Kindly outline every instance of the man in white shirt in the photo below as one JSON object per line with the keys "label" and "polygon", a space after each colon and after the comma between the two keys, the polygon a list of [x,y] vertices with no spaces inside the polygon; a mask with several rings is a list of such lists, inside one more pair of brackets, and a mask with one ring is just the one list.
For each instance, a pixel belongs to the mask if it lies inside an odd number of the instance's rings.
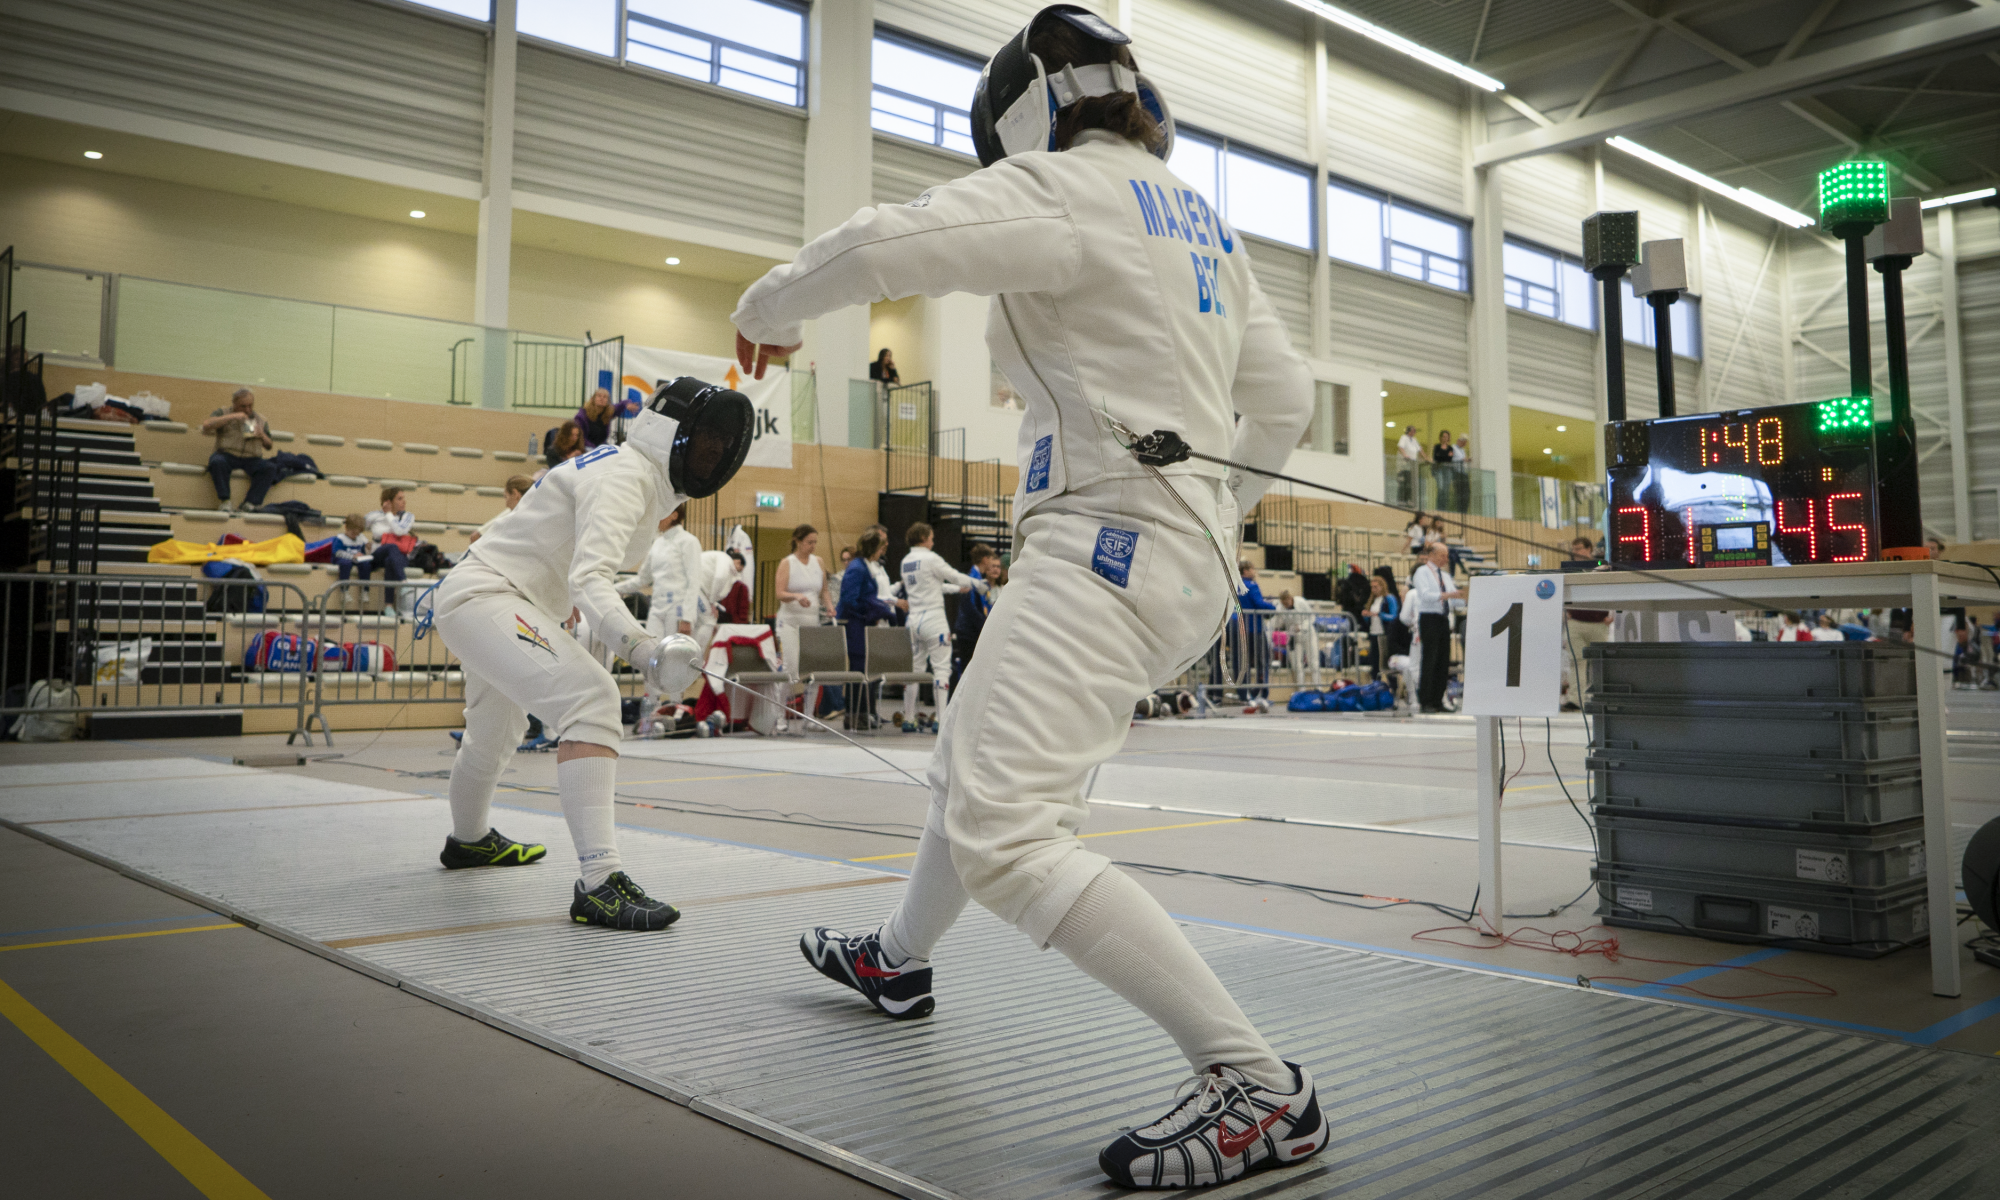
{"label": "man in white shirt", "polygon": [[1408,425],[1397,444],[1399,461],[1398,470],[1399,502],[1406,505],[1411,503],[1417,465],[1424,456],[1424,446],[1418,435],[1416,426]]}
{"label": "man in white shirt", "polygon": [[913,670],[929,670],[933,677],[935,706],[941,714],[945,708],[952,668],[951,628],[945,614],[944,595],[948,592],[987,591],[985,582],[956,571],[934,551],[935,533],[926,522],[913,523],[905,537],[909,547],[899,567],[909,611],[907,627],[912,647]]}
{"label": "man in white shirt", "polygon": [[1441,713],[1449,673],[1451,628],[1449,601],[1464,597],[1448,573],[1449,549],[1443,542],[1435,542],[1427,548],[1412,576],[1409,600],[1418,614],[1417,634],[1421,649],[1419,684],[1419,710],[1426,713]]}

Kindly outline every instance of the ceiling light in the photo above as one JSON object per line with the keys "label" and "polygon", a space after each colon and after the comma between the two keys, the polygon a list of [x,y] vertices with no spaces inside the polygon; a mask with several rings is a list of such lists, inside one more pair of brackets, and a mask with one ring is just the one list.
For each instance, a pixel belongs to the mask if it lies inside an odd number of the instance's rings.
{"label": "ceiling light", "polygon": [[1922,201],[1921,208],[1927,210],[1994,196],[1999,189],[1990,187]]}
{"label": "ceiling light", "polygon": [[83,156],[88,159],[97,160],[103,157],[102,153],[94,150],[89,150],[84,152]]}
{"label": "ceiling light", "polygon": [[1557,432],[1566,432],[1566,425],[1557,425],[1555,428]]}
{"label": "ceiling light", "polygon": [[1383,390],[1379,393],[1382,398],[1387,398],[1389,395],[1388,391]]}
{"label": "ceiling light", "polygon": [[1477,86],[1489,92],[1503,91],[1505,86],[1502,82],[1398,35],[1360,17],[1319,0],[1288,0],[1294,5],[1360,35]]}
{"label": "ceiling light", "polygon": [[1396,422],[1392,420],[1385,422],[1385,427],[1392,429],[1396,427]]}
{"label": "ceiling light", "polygon": [[664,261],[666,265],[673,266],[677,266],[681,264],[681,259],[677,257],[667,257]]}
{"label": "ceiling light", "polygon": [[426,212],[423,210],[411,210],[409,214],[411,218],[421,219],[426,217]]}
{"label": "ceiling light", "polygon": [[1607,144],[1713,192],[1728,197],[1753,210],[1794,228],[1803,228],[1815,224],[1815,219],[1750,190],[1729,185],[1637,144],[1623,137],[1608,138]]}
{"label": "ceiling light", "polygon": [[1541,453],[1548,454],[1553,454],[1552,448],[1544,448]]}

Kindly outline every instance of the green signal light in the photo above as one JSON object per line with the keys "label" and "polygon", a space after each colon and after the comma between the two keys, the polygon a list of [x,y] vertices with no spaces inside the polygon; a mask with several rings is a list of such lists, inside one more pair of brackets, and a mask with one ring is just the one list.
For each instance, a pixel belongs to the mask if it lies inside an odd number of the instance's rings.
{"label": "green signal light", "polygon": [[1844,226],[1864,225],[1870,227],[1888,222],[1890,187],[1888,164],[1880,162],[1851,161],[1833,167],[1819,174],[1821,226],[1831,231],[1838,231]]}
{"label": "green signal light", "polygon": [[1874,418],[1872,397],[1850,397],[1832,398],[1817,404],[1818,432],[1842,434],[1873,430]]}

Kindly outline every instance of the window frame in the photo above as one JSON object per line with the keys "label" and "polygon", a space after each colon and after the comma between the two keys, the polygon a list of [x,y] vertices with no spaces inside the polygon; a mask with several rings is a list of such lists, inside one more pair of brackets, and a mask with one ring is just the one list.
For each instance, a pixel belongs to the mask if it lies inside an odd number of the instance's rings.
{"label": "window frame", "polygon": [[[1680,294],[1674,307],[1691,304],[1687,326],[1692,336],[1686,340],[1677,337],[1673,357],[1699,363],[1705,362],[1705,333],[1702,320],[1703,297],[1697,293],[1686,291]],[[1638,297],[1633,289],[1631,276],[1627,274],[1620,278],[1621,303],[1629,294],[1644,316],[1635,333],[1631,320],[1624,320],[1622,331],[1626,345],[1639,347],[1650,351],[1654,349],[1651,305],[1642,297]],[[1692,341],[1692,347],[1683,343]]]}
{"label": "window frame", "polygon": [[[617,31],[617,65],[683,84],[713,89],[734,99],[765,104],[796,115],[804,113],[809,92],[810,6],[797,0],[756,0],[772,7],[791,10],[801,18],[799,58],[795,63],[763,49],[738,43],[631,10],[622,0],[618,4],[620,22]],[[676,35],[710,43],[709,77],[703,80],[630,59],[630,27],[635,21]],[[724,48],[754,57],[794,66],[798,69],[797,100],[790,104],[719,82]],[[679,53],[657,45],[652,47],[667,53]],[[564,47],[574,52],[586,54],[590,52]],[[541,44],[551,44],[539,39],[531,39]]]}
{"label": "window frame", "polygon": [[[1329,171],[1326,177],[1326,187],[1374,198],[1381,207],[1382,266],[1375,267],[1332,256],[1330,250],[1325,251],[1330,260],[1343,266],[1420,284],[1469,299],[1472,290],[1471,223],[1470,219]],[[1393,238],[1388,227],[1392,212],[1397,206],[1415,214],[1450,224],[1458,231],[1460,256],[1455,259]],[[1432,258],[1456,264],[1459,285],[1454,287],[1430,279]],[[1394,252],[1398,246],[1416,254],[1422,276],[1406,274],[1393,268]],[[1323,228],[1319,231],[1322,243],[1330,247],[1331,241]],[[1322,201],[1322,210],[1330,213],[1331,206]]]}
{"label": "window frame", "polygon": [[[970,129],[969,95],[966,108],[956,108],[875,82],[873,78],[872,42],[878,40],[889,41],[909,50],[972,68],[976,73],[985,66],[986,60],[932,39],[877,22],[871,37],[871,82],[870,134],[894,138],[913,145],[922,146],[974,162],[978,161],[976,153],[968,154],[943,143],[944,113],[949,112],[964,116]],[[933,127],[936,140],[926,143],[895,131],[878,128],[874,125],[874,113],[873,94],[879,90],[903,101],[928,107],[933,110]]]}
{"label": "window frame", "polygon": [[[1508,245],[1555,260],[1559,267],[1565,264],[1582,270],[1584,264],[1580,256],[1567,253],[1510,233],[1503,233],[1502,278],[1503,303],[1510,310],[1553,322],[1576,331],[1595,335],[1601,332],[1603,323],[1601,287],[1594,278],[1588,290],[1591,316],[1590,325],[1579,325],[1566,319],[1562,314],[1561,287],[1552,288],[1505,273],[1504,246]],[[1513,302],[1509,293],[1510,286],[1517,283],[1524,288],[1532,288],[1550,292],[1555,298],[1556,313],[1552,315]]]}
{"label": "window frame", "polygon": [[493,6],[492,0],[487,1],[488,16],[484,19],[472,18],[416,0],[369,0],[369,2],[400,11],[422,15],[457,25],[464,28],[488,32],[493,28],[492,10]]}
{"label": "window frame", "polygon": [[[1318,252],[1322,240],[1323,204],[1314,186],[1318,170],[1313,166],[1177,119],[1175,123],[1175,141],[1187,137],[1215,148],[1218,178],[1213,182],[1218,195],[1214,202],[1218,213],[1236,233],[1274,245],[1309,254]],[[1228,212],[1227,176],[1226,159],[1233,152],[1275,168],[1303,175],[1307,199],[1306,230],[1309,244],[1304,246],[1272,235],[1242,228]]]}

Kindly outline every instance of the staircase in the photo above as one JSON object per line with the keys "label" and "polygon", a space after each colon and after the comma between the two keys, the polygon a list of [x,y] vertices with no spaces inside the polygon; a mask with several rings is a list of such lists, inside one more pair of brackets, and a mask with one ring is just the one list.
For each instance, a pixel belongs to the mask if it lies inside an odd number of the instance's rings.
{"label": "staircase", "polygon": [[961,531],[963,546],[969,549],[974,543],[985,543],[1004,556],[1011,552],[1011,522],[1003,507],[1012,507],[1005,498],[997,502],[982,498],[948,498],[931,501],[929,520],[935,526],[946,520],[956,521]]}
{"label": "staircase", "polygon": [[143,563],[152,544],[171,536],[171,517],[163,512],[129,426],[90,421],[13,422],[0,431],[0,450],[12,485],[3,492],[10,510],[0,531],[0,562],[18,570],[36,566]]}

